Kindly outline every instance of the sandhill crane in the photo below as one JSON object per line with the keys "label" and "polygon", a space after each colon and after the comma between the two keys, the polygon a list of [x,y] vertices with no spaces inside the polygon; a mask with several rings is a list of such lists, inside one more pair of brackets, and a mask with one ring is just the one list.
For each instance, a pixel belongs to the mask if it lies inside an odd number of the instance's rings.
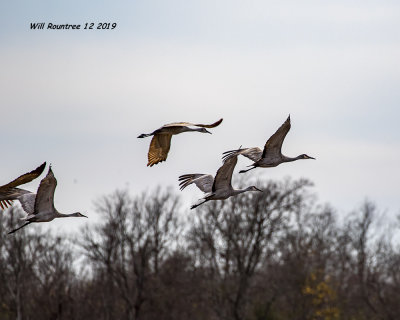
{"label": "sandhill crane", "polygon": [[207,194],[203,197],[204,201],[198,204],[191,206],[191,210],[210,200],[223,200],[236,195],[249,191],[263,191],[254,186],[247,187],[246,189],[233,189],[231,184],[232,174],[237,162],[237,156],[232,156],[224,162],[222,166],[218,170],[214,179],[212,175],[206,174],[187,174],[179,176],[180,186],[180,190],[182,190],[190,184],[195,183],[198,188]]}
{"label": "sandhill crane", "polygon": [[78,212],[67,214],[63,214],[57,211],[54,206],[54,194],[57,183],[57,181],[50,166],[47,174],[45,178],[41,180],[37,193],[38,194],[30,193],[25,193],[18,198],[22,205],[23,209],[27,212],[27,216],[22,219],[27,222],[19,227],[9,232],[9,234],[13,233],[33,222],[49,222],[56,218],[69,217],[88,217]]}
{"label": "sandhill crane", "polygon": [[[152,166],[166,160],[170,148],[171,140],[172,135],[175,135],[183,132],[194,131],[212,134],[204,128],[213,128],[219,125],[223,120],[222,118],[216,122],[210,125],[187,123],[189,122],[179,122],[175,123],[167,124],[149,134],[142,134],[137,137],[140,138],[144,138],[149,136],[153,136],[150,145],[148,153],[148,162],[147,166]],[[190,126],[198,127],[200,128],[190,128]]]}
{"label": "sandhill crane", "polygon": [[39,176],[43,171],[46,165],[46,161],[43,164],[36,168],[36,169],[22,175],[10,182],[0,187],[0,206],[2,210],[12,205],[13,200],[17,200],[23,194],[29,193],[31,192],[23,189],[17,188],[15,187],[29,182],[33,180]]}
{"label": "sandhill crane", "polygon": [[302,159],[316,159],[305,154],[302,154],[298,156],[293,158],[285,156],[281,153],[282,144],[287,134],[291,127],[290,118],[290,114],[287,119],[278,129],[268,140],[265,145],[263,150],[257,147],[249,148],[240,148],[236,150],[232,150],[224,152],[223,160],[226,161],[231,157],[235,156],[242,155],[254,161],[254,163],[250,165],[251,169],[243,170],[239,171],[239,173],[243,173],[253,169],[257,167],[273,167],[277,166],[282,163],[286,162],[290,162]]}

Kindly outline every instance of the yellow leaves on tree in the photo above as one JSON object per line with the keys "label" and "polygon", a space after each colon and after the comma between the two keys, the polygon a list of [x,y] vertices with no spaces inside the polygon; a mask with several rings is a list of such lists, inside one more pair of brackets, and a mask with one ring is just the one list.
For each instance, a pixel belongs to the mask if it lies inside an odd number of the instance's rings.
{"label": "yellow leaves on tree", "polygon": [[324,278],[321,272],[312,272],[308,278],[305,285],[302,290],[303,294],[311,297],[311,303],[313,308],[312,315],[310,319],[317,320],[334,320],[339,319],[339,309],[335,307],[336,301],[336,291],[332,288],[329,277]]}

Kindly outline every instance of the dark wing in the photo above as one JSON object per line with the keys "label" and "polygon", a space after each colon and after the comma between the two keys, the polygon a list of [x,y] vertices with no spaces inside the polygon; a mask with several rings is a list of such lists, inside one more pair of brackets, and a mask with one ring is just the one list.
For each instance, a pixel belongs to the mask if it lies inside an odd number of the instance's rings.
{"label": "dark wing", "polygon": [[147,166],[152,166],[167,159],[167,156],[170,149],[170,146],[172,134],[158,134],[154,135],[151,141],[148,154],[148,162]]}
{"label": "dark wing", "polygon": [[232,188],[231,183],[232,174],[237,162],[237,156],[233,156],[225,161],[221,167],[218,170],[215,177],[214,182],[212,189],[213,193],[214,192],[218,189],[226,189],[226,188],[230,189]]}
{"label": "dark wing", "polygon": [[36,168],[36,169],[22,175],[10,182],[5,185],[0,186],[0,208],[4,210],[7,207],[12,205],[12,200],[16,199],[21,195],[28,192],[28,191],[21,189],[15,187],[29,182],[38,177],[43,171],[46,165],[46,161],[43,164]]}
{"label": "dark wing", "polygon": [[10,188],[2,190],[1,188],[0,193],[0,208],[3,210],[12,205],[13,200],[15,200],[19,199],[22,195],[31,193],[30,192],[30,191],[18,188]]}
{"label": "dark wing", "polygon": [[281,150],[283,142],[285,138],[291,127],[290,119],[290,115],[287,119],[270,138],[269,138],[264,147],[262,158],[265,158],[266,156],[281,157]]}
{"label": "dark wing", "polygon": [[213,128],[219,125],[223,120],[222,117],[221,119],[214,123],[210,124],[197,124],[186,122],[178,122],[167,124],[162,127],[159,129],[157,130],[161,130],[163,128],[175,126],[180,126],[178,127],[185,126],[195,126],[209,128]]}
{"label": "dark wing", "polygon": [[182,190],[189,185],[193,183],[202,191],[206,193],[208,193],[212,191],[212,187],[214,179],[213,179],[212,175],[206,174],[187,174],[185,175],[181,175],[178,180],[180,181],[179,186],[180,186],[180,190]]}
{"label": "dark wing", "polygon": [[214,123],[208,125],[204,124],[194,124],[194,126],[202,127],[207,128],[213,128],[221,124],[223,120],[223,118],[221,118],[221,119]]}
{"label": "dark wing", "polygon": [[57,185],[57,181],[50,166],[48,173],[45,178],[41,180],[37,193],[35,201],[34,210],[34,214],[36,214],[43,211],[52,212],[55,210],[54,205],[54,193]]}
{"label": "dark wing", "polygon": [[8,188],[13,188],[18,186],[29,182],[38,177],[43,171],[46,165],[45,161],[43,164],[34,170],[30,172],[24,174],[20,176],[14,180],[5,185],[1,186],[0,187],[0,191],[10,189]]}
{"label": "dark wing", "polygon": [[236,150],[232,150],[224,152],[223,155],[224,155],[222,159],[225,161],[230,158],[235,156],[242,155],[250,159],[254,162],[260,160],[263,152],[260,148],[256,147],[252,147],[254,148],[240,148]]}

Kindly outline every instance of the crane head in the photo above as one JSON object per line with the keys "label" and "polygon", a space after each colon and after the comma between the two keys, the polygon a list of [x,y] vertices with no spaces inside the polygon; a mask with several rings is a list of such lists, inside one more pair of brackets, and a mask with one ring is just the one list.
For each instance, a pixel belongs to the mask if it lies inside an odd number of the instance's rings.
{"label": "crane head", "polygon": [[315,161],[315,158],[307,155],[306,154],[302,154],[301,157],[303,159],[314,159]]}
{"label": "crane head", "polygon": [[248,190],[251,191],[256,191],[263,192],[263,191],[254,186],[250,186]]}
{"label": "crane head", "polygon": [[84,217],[89,218],[87,216],[80,213],[81,212],[76,212],[75,214],[74,212],[72,216],[77,217]]}
{"label": "crane head", "polygon": [[205,128],[201,128],[200,132],[205,133],[206,133],[213,134]]}

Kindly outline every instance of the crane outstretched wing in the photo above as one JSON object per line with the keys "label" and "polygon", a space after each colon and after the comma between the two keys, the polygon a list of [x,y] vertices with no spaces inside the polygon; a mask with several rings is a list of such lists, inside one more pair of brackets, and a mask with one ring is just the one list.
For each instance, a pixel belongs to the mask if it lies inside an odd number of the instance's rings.
{"label": "crane outstretched wing", "polygon": [[10,189],[29,182],[38,177],[43,171],[46,165],[45,161],[43,164],[36,168],[36,169],[22,175],[10,182],[5,185],[1,186],[0,187],[0,192],[4,190]]}
{"label": "crane outstretched wing", "polygon": [[214,123],[208,125],[204,124],[194,124],[194,126],[202,127],[207,128],[213,128],[221,124],[223,120],[223,118],[221,118],[221,119]]}
{"label": "crane outstretched wing", "polygon": [[223,119],[222,117],[221,119],[214,123],[210,124],[197,124],[186,122],[177,122],[164,125],[161,129],[164,127],[181,126],[194,126],[208,128],[213,128],[217,126],[222,123]]}
{"label": "crane outstretched wing", "polygon": [[15,187],[29,182],[33,180],[39,176],[43,171],[46,165],[46,162],[40,165],[40,166],[33,170],[20,176],[12,181],[0,187],[0,207],[3,211],[7,207],[12,205],[12,201],[16,199],[23,194],[28,193],[28,191],[21,189]]}
{"label": "crane outstretched wing", "polygon": [[173,122],[175,123],[171,123],[163,125],[162,127],[156,130],[157,131],[162,129],[163,128],[171,127],[175,126],[179,127],[186,126],[191,126],[195,125],[193,123],[185,122]]}
{"label": "crane outstretched wing", "polygon": [[264,158],[268,155],[274,157],[280,157],[281,155],[281,150],[283,142],[285,138],[291,127],[290,118],[290,114],[289,116],[286,120],[277,130],[267,141],[264,147],[263,153],[262,154],[262,158]]}
{"label": "crane outstretched wing", "polygon": [[34,210],[34,214],[37,214],[39,212],[52,212],[55,210],[54,205],[54,193],[57,185],[57,181],[52,171],[51,166],[45,178],[41,180],[37,193],[35,201]]}
{"label": "crane outstretched wing", "polygon": [[218,170],[215,177],[214,182],[212,189],[213,192],[218,189],[232,189],[231,182],[232,174],[237,162],[237,156],[232,156],[223,163],[223,164]]}
{"label": "crane outstretched wing", "polygon": [[240,148],[236,150],[232,150],[224,152],[223,154],[223,158],[222,158],[224,162],[230,158],[235,156],[242,155],[250,159],[254,162],[260,160],[263,152],[260,148],[256,147],[251,147],[253,148]]}
{"label": "crane outstretched wing", "polygon": [[24,194],[18,198],[19,202],[20,202],[23,209],[28,215],[30,215],[34,214],[35,202],[36,194],[34,193],[26,193],[28,194]]}
{"label": "crane outstretched wing", "polygon": [[189,185],[193,183],[202,191],[205,193],[208,193],[212,191],[212,187],[214,179],[213,179],[212,175],[206,174],[184,174],[186,175],[181,175],[178,180],[180,181],[179,185],[181,191]]}
{"label": "crane outstretched wing", "polygon": [[19,200],[19,199],[22,195],[31,193],[32,192],[19,188],[11,188],[4,190],[0,190],[0,208],[3,210],[9,207],[10,206],[12,206],[13,200]]}
{"label": "crane outstretched wing", "polygon": [[172,135],[170,134],[157,134],[155,135],[154,135],[151,141],[148,153],[148,162],[147,166],[152,166],[167,159],[167,156],[170,149],[171,139]]}

